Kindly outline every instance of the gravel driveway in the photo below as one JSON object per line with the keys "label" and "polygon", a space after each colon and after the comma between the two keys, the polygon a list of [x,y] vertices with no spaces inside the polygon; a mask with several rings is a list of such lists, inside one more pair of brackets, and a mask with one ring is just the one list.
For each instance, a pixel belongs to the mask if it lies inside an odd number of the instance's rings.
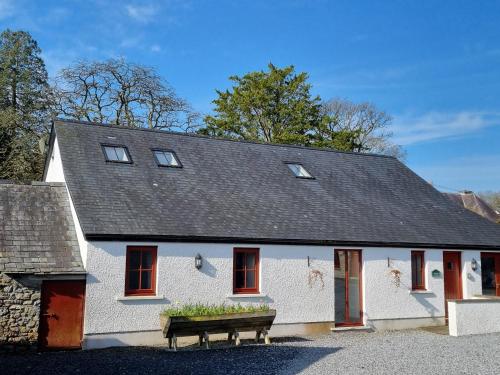
{"label": "gravel driveway", "polygon": [[378,333],[351,332],[335,333],[327,336],[278,339],[270,346],[246,344],[238,348],[221,347],[208,350],[181,349],[177,352],[166,351],[164,347],[142,348],[118,348],[90,351],[0,355],[1,374],[64,374],[68,373],[95,374],[237,374],[245,373],[258,374],[387,374],[423,374],[472,373],[491,374],[500,373],[500,334],[482,335],[456,338],[418,330]]}

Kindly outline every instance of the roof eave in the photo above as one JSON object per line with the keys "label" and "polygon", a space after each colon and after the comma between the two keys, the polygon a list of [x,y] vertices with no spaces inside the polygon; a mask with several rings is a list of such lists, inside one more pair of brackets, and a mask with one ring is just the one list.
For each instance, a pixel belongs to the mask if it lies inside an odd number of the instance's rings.
{"label": "roof eave", "polygon": [[142,234],[110,234],[88,233],[85,236],[88,241],[119,241],[142,242],[186,242],[209,243],[235,243],[258,244],[293,245],[334,246],[338,246],[345,247],[349,246],[360,247],[380,247],[403,248],[451,249],[470,250],[500,250],[500,245],[470,244],[427,243],[399,242],[350,241],[332,240],[294,239],[264,238],[223,237],[197,236],[148,235]]}

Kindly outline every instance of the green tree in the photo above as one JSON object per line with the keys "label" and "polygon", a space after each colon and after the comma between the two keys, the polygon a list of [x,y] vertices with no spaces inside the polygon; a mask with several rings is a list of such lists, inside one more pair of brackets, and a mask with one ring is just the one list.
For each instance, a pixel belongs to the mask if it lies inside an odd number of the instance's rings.
{"label": "green tree", "polygon": [[41,51],[36,42],[28,32],[5,30],[0,35],[0,178],[21,181],[40,179],[43,166],[44,155],[39,146],[46,139],[50,109],[50,90],[46,68],[41,56]]}
{"label": "green tree", "polygon": [[229,78],[234,84],[231,90],[222,91],[216,90],[218,98],[213,101],[215,105],[215,115],[205,116],[206,127],[199,131],[204,134],[245,140],[292,144],[308,144],[312,141],[310,134],[321,120],[320,115],[321,102],[319,97],[312,97],[310,93],[311,86],[307,81],[307,73],[296,74],[292,65],[281,69],[269,63],[268,71],[260,71],[248,73],[241,77],[233,75]]}

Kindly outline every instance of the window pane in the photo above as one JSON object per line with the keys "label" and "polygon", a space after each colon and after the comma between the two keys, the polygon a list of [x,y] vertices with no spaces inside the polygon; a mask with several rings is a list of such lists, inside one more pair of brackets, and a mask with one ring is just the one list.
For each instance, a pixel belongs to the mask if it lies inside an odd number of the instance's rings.
{"label": "window pane", "polygon": [[168,165],[168,161],[163,152],[159,151],[155,151],[155,155],[157,158],[160,165]]}
{"label": "window pane", "polygon": [[251,269],[255,268],[255,262],[256,258],[255,254],[251,253],[247,253],[246,261],[246,265],[247,269]]}
{"label": "window pane", "polygon": [[311,176],[306,170],[303,166],[299,165],[298,167],[299,171],[299,176],[304,177],[311,177]]}
{"label": "window pane", "polygon": [[140,251],[130,251],[129,254],[129,269],[139,269],[140,265]]}
{"label": "window pane", "polygon": [[107,156],[108,160],[117,160],[117,156],[114,148],[112,147],[105,146],[104,148]]}
{"label": "window pane", "polygon": [[294,174],[294,175],[298,176],[299,174],[299,170],[297,165],[295,164],[288,164],[288,166]]}
{"label": "window pane", "polygon": [[154,151],[156,157],[160,165],[167,166],[179,166],[179,164],[177,160],[172,152],[164,151]]}
{"label": "window pane", "polygon": [[240,269],[244,268],[245,256],[245,254],[240,252],[235,254],[236,258],[236,268],[239,269]]}
{"label": "window pane", "polygon": [[127,156],[124,148],[120,147],[116,147],[115,149],[117,156],[118,160],[121,161],[128,161],[128,157]]}
{"label": "window pane", "polygon": [[256,287],[255,282],[255,278],[256,272],[254,271],[247,271],[246,276],[246,288],[254,288]]}
{"label": "window pane", "polygon": [[235,274],[235,288],[239,289],[240,288],[244,288],[245,286],[244,279],[245,275],[244,271],[236,271]]}
{"label": "window pane", "polygon": [[302,165],[298,164],[287,164],[290,169],[294,174],[294,175],[298,177],[302,177],[311,178],[312,177],[309,173]]}
{"label": "window pane", "polygon": [[152,263],[153,259],[152,254],[150,251],[143,251],[142,254],[142,268],[146,268],[147,269],[152,268]]}
{"label": "window pane", "polygon": [[130,271],[129,274],[129,281],[128,286],[129,284],[129,289],[139,289],[139,271]]}
{"label": "window pane", "polygon": [[141,276],[141,289],[151,289],[151,283],[152,279],[151,277],[152,271],[142,271]]}
{"label": "window pane", "polygon": [[165,156],[167,160],[169,165],[176,166],[178,165],[178,163],[173,154],[174,153],[169,152],[165,152]]}

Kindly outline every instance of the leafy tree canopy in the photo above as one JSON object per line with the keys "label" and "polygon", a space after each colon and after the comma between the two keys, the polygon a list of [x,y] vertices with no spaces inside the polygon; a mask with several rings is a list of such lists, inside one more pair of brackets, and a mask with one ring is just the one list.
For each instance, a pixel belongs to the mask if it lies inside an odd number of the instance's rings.
{"label": "leafy tree canopy", "polygon": [[321,106],[320,97],[311,97],[310,90],[311,86],[307,81],[307,73],[296,74],[292,65],[281,69],[269,63],[267,71],[250,72],[241,77],[233,75],[229,78],[234,84],[231,90],[221,91],[217,90],[218,98],[213,101],[215,105],[214,114],[205,117],[206,128],[202,129],[201,133],[218,136],[255,141],[294,144],[308,144],[311,140],[311,133],[318,125],[321,120],[320,110]]}
{"label": "leafy tree canopy", "polygon": [[41,178],[43,155],[38,146],[45,136],[50,117],[50,90],[47,78],[47,72],[41,56],[41,51],[36,42],[28,32],[5,30],[0,35],[0,178],[18,180],[29,180]]}

